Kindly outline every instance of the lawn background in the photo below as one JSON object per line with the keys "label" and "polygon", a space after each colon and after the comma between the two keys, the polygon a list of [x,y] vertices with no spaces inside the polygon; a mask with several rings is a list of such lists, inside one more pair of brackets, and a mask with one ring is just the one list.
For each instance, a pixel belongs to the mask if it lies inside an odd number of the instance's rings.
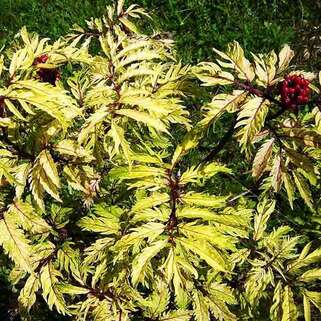
{"label": "lawn background", "polygon": [[[144,25],[148,29],[154,29],[168,32],[176,41],[179,54],[186,63],[195,62],[209,58],[213,55],[212,48],[224,49],[227,43],[233,40],[238,40],[245,49],[256,52],[265,52],[273,49],[278,50],[284,42],[297,45],[300,32],[303,28],[311,30],[313,26],[318,25],[321,19],[321,0],[126,0],[127,4],[137,3],[153,13],[154,21]],[[113,1],[107,0],[0,0],[0,45],[9,43],[13,36],[24,24],[29,30],[54,39],[68,32],[69,27],[75,23],[84,25],[86,19],[92,16],[100,16],[104,11],[105,6]]]}

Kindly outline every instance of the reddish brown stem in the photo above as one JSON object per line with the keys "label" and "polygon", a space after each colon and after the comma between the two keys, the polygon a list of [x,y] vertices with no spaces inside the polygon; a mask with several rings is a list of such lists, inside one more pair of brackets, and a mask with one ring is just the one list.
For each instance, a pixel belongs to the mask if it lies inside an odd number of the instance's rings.
{"label": "reddish brown stem", "polygon": [[166,227],[170,235],[171,240],[173,240],[173,232],[176,227],[178,233],[178,231],[177,226],[178,222],[176,214],[177,204],[177,200],[179,199],[180,193],[180,188],[179,181],[178,177],[175,177],[172,170],[168,170],[168,185],[170,189],[170,202],[171,212],[167,223],[167,227]]}

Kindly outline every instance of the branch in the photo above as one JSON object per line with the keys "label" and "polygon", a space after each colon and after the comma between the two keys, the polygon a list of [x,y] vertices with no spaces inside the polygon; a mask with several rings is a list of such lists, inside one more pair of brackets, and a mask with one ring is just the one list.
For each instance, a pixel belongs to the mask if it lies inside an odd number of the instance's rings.
{"label": "branch", "polygon": [[2,142],[3,142],[8,145],[9,150],[12,151],[23,158],[31,160],[35,160],[35,156],[27,152],[21,148],[22,147],[18,145],[10,140],[7,133],[3,127],[2,129],[2,139],[1,137]]}
{"label": "branch", "polygon": [[246,191],[233,197],[227,201],[228,205],[233,205],[233,204],[237,199],[241,197],[249,194],[253,196],[253,197],[257,199],[259,198],[258,191],[258,187],[260,184],[260,180],[259,180],[255,183],[253,187],[249,187],[246,185],[235,176],[232,174],[224,173],[220,173],[224,176],[233,180],[243,187],[245,190]]}
{"label": "branch", "polygon": [[234,80],[234,84],[240,88],[244,89],[246,91],[259,97],[261,97],[265,98],[270,101],[282,107],[283,109],[283,105],[282,102],[276,99],[270,94],[269,90],[267,90],[263,91],[255,87],[249,82],[244,82],[244,83],[238,80]]}
{"label": "branch", "polygon": [[166,228],[168,231],[170,235],[170,240],[173,241],[173,232],[176,227],[178,233],[178,231],[177,226],[178,222],[176,214],[176,209],[177,201],[179,197],[180,193],[180,189],[179,180],[178,178],[173,176],[173,172],[172,170],[168,170],[168,183],[170,190],[170,203],[171,211],[167,224]]}
{"label": "branch", "polygon": [[88,290],[89,288],[91,294],[96,297],[100,300],[102,300],[106,299],[110,301],[116,301],[117,299],[115,294],[112,290],[111,288],[107,288],[107,290],[103,291],[101,288],[97,287],[98,288],[88,287]]}
{"label": "branch", "polygon": [[205,158],[202,159],[198,165],[208,162],[213,160],[216,156],[223,148],[233,135],[236,122],[236,118],[235,116],[228,130],[224,135],[220,141]]}
{"label": "branch", "polygon": [[57,246],[52,253],[48,256],[47,257],[40,260],[39,264],[34,271],[37,274],[39,274],[41,270],[44,266],[50,262],[56,257],[58,250]]}

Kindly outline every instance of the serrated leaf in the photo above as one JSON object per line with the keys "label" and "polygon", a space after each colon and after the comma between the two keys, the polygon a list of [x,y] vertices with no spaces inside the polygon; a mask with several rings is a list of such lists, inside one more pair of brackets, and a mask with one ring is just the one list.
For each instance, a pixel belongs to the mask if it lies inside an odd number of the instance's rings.
{"label": "serrated leaf", "polygon": [[204,297],[200,291],[193,291],[193,295],[192,293],[193,299],[193,308],[194,316],[197,321],[209,321],[210,319],[209,310],[208,306]]}
{"label": "serrated leaf", "polygon": [[293,293],[290,287],[289,286],[285,286],[285,288],[283,290],[283,294],[282,313],[282,317],[281,321],[296,321],[298,316],[297,308],[295,302],[294,303]]}
{"label": "serrated leaf", "polygon": [[187,310],[179,309],[180,310],[172,311],[171,311],[167,313],[158,320],[161,321],[169,321],[167,320],[174,321],[186,321],[190,320],[191,314],[191,312]]}
{"label": "serrated leaf", "polygon": [[207,262],[214,270],[228,272],[229,268],[227,264],[226,260],[215,248],[211,246],[208,242],[200,240],[189,240],[180,238],[179,241],[182,245],[192,252],[199,256],[199,257]]}
{"label": "serrated leaf", "polygon": [[112,120],[111,125],[111,130],[110,132],[114,140],[115,146],[115,150],[117,154],[119,151],[119,146],[121,146],[125,157],[129,165],[130,164],[132,163],[131,158],[131,151],[128,143],[125,138],[124,129],[119,126],[118,126],[114,120]]}
{"label": "serrated leaf", "polygon": [[173,155],[172,160],[172,169],[180,159],[190,150],[196,147],[198,143],[202,136],[203,131],[204,129],[199,126],[196,126],[196,127],[189,131],[184,137],[182,143],[177,146]]}
{"label": "serrated leaf", "polygon": [[29,172],[31,168],[31,164],[26,162],[26,163],[21,164],[15,168],[15,178],[17,182],[15,190],[16,192],[16,197],[19,199],[22,195],[25,189],[25,185],[26,186],[29,173]]}
{"label": "serrated leaf", "polygon": [[131,275],[132,277],[132,281],[134,286],[138,284],[138,282],[143,282],[145,275],[147,266],[153,257],[159,253],[168,244],[168,240],[161,240],[154,243],[153,243],[148,247],[144,248],[144,250],[137,256],[135,258],[132,264],[132,271]]}
{"label": "serrated leaf", "polygon": [[262,238],[267,226],[267,222],[273,212],[275,208],[276,202],[274,201],[264,201],[258,205],[258,213],[254,218],[254,225],[253,240],[259,240]]}
{"label": "serrated leaf", "polygon": [[63,155],[73,156],[79,158],[83,158],[87,161],[89,162],[95,159],[91,154],[89,151],[85,150],[82,146],[78,145],[76,141],[69,139],[64,139],[59,142],[59,143],[55,145],[54,149],[59,153]]}
{"label": "serrated leaf", "polygon": [[283,181],[284,167],[283,161],[279,152],[275,157],[273,166],[271,170],[272,182],[272,186],[275,192],[279,192],[280,189]]}
{"label": "serrated leaf", "polygon": [[190,205],[194,205],[207,207],[218,208],[224,207],[228,198],[228,196],[214,196],[200,193],[190,192],[182,196],[182,201],[187,204]]}
{"label": "serrated leaf", "polygon": [[243,105],[242,111],[238,114],[237,123],[235,129],[241,127],[236,136],[240,137],[240,145],[242,146],[242,150],[247,151],[249,147],[253,142],[255,135],[260,132],[263,127],[267,113],[268,113],[270,103],[265,99],[261,97],[256,97],[251,99]]}
{"label": "serrated leaf", "polygon": [[235,90],[232,94],[219,94],[213,97],[212,101],[204,107],[206,111],[205,117],[200,121],[199,125],[208,126],[214,123],[218,119],[226,112],[230,112],[231,113],[242,107],[242,105],[246,102],[246,98],[248,94],[246,91]]}
{"label": "serrated leaf", "polygon": [[44,233],[48,232],[52,229],[45,220],[36,211],[30,204],[20,201],[16,201],[8,208],[8,214],[13,215],[13,218],[18,225],[22,226],[25,230],[35,234],[40,233]]}
{"label": "serrated leaf", "polygon": [[88,294],[90,291],[90,289],[76,286],[69,284],[59,284],[57,287],[58,291],[65,294],[73,295]]}
{"label": "serrated leaf", "polygon": [[40,275],[40,283],[41,281],[42,294],[50,309],[52,310],[53,306],[56,308],[58,312],[64,315],[69,313],[66,307],[65,301],[62,294],[59,290],[58,285],[59,282],[58,279],[62,275],[56,270],[55,270],[51,262],[50,262],[41,268]]}
{"label": "serrated leaf", "polygon": [[263,173],[265,169],[272,154],[272,151],[274,142],[274,138],[271,138],[264,143],[259,150],[256,155],[253,162],[252,172],[252,176],[258,179]]}
{"label": "serrated leaf", "polygon": [[[315,250],[309,254],[305,256],[301,256],[289,265],[289,268],[288,268],[290,272],[294,273],[300,269],[314,263],[321,262],[321,248]],[[309,249],[309,248],[310,247],[306,248]]]}
{"label": "serrated leaf", "polygon": [[154,207],[169,201],[169,195],[165,193],[156,193],[157,192],[154,193],[148,197],[142,199],[136,202],[132,209],[132,212],[137,212],[141,211],[145,209]]}
{"label": "serrated leaf", "polygon": [[298,279],[300,281],[308,283],[311,283],[318,280],[321,280],[321,269],[316,268],[316,269],[309,270],[302,274]]}
{"label": "serrated leaf", "polygon": [[168,133],[168,131],[165,124],[159,119],[154,117],[147,113],[129,109],[122,109],[115,112],[119,115],[121,115],[126,116],[139,122],[141,122],[162,132],[164,132]]}
{"label": "serrated leaf", "polygon": [[271,305],[270,312],[270,317],[272,321],[278,321],[281,319],[282,313],[282,304],[283,300],[282,295],[282,284],[279,280],[274,290],[273,299],[273,304]]}
{"label": "serrated leaf", "polygon": [[45,150],[43,150],[39,155],[38,157],[39,163],[45,172],[48,177],[52,182],[53,184],[59,188],[60,186],[60,182],[59,177],[56,166],[52,157],[49,151]]}
{"label": "serrated leaf", "polygon": [[249,81],[252,81],[255,75],[254,70],[254,69],[250,62],[245,58],[243,49],[241,47],[237,41],[234,41],[228,45],[228,47],[227,54],[221,52],[215,49],[214,50],[215,52],[219,54],[222,58],[231,62],[231,68],[235,68],[238,73],[238,76],[243,79],[245,79]]}
{"label": "serrated leaf", "polygon": [[18,300],[22,305],[23,307],[29,311],[36,301],[36,293],[39,289],[40,287],[40,283],[38,278],[33,274],[31,274],[28,278],[24,286],[20,292],[18,299]]}
{"label": "serrated leaf", "polygon": [[313,291],[309,291],[305,290],[304,293],[304,295],[314,306],[318,308],[321,313],[321,293],[319,292]]}
{"label": "serrated leaf", "polygon": [[219,320],[224,320],[237,321],[237,317],[228,309],[228,304],[236,304],[236,301],[231,289],[224,284],[216,283],[218,282],[212,282],[209,291],[209,295],[207,299],[211,313]]}
{"label": "serrated leaf", "polygon": [[314,208],[313,201],[310,189],[306,182],[305,182],[303,177],[296,171],[293,172],[294,181],[299,192],[301,196],[304,200],[308,207],[314,212]]}
{"label": "serrated leaf", "polygon": [[304,295],[303,296],[303,301],[304,311],[304,315],[305,321],[311,321],[311,307],[309,299]]}
{"label": "serrated leaf", "polygon": [[290,62],[294,56],[294,51],[290,49],[290,48],[286,43],[282,49],[279,54],[279,58],[278,73],[279,73],[285,70],[288,66]]}
{"label": "serrated leaf", "polygon": [[19,111],[9,99],[5,99],[5,102],[6,106],[10,112],[20,120],[25,121],[26,121],[26,119]]}
{"label": "serrated leaf", "polygon": [[283,175],[283,179],[284,185],[288,198],[291,208],[292,210],[293,208],[293,204],[295,192],[294,188],[294,184],[290,176],[286,171]]}
{"label": "serrated leaf", "polygon": [[135,24],[133,23],[129,20],[123,17],[120,17],[119,19],[124,26],[132,32],[138,34],[139,34],[139,31]]}
{"label": "serrated leaf", "polygon": [[32,271],[32,267],[30,259],[32,251],[31,249],[30,242],[23,233],[22,230],[17,228],[15,224],[14,219],[7,219],[5,215],[4,219],[0,220],[0,243],[5,251],[14,262],[25,271],[30,272]]}

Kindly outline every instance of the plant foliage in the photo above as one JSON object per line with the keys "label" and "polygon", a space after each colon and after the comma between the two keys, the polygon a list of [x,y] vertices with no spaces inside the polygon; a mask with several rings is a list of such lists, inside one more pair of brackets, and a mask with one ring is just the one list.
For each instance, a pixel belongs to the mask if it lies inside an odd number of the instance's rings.
{"label": "plant foliage", "polygon": [[[176,58],[172,42],[156,34],[146,35],[140,32],[134,20],[150,16],[141,8],[133,4],[126,9],[121,0],[114,6],[109,6],[102,18],[88,20],[86,29],[77,26],[66,36],[52,43],[22,28],[18,40],[0,57],[0,136],[1,213],[0,226],[0,244],[10,260],[10,281],[19,294],[18,305],[22,319],[31,319],[37,302],[43,298],[50,309],[77,320],[172,320],[176,321],[239,320],[306,321],[319,320],[321,307],[321,247],[315,239],[319,234],[318,190],[321,152],[320,77],[291,67],[293,52],[286,44],[279,53],[255,54],[248,60],[238,42],[231,43],[225,53],[217,50],[218,60],[186,67]],[[236,172],[219,159],[218,155],[233,135],[245,160],[252,168],[248,180],[241,180],[242,189],[237,193],[228,188],[214,188],[223,181],[240,180]],[[225,125],[225,119],[232,123],[216,146],[207,153],[201,149],[210,129],[218,124]],[[201,86],[216,87],[209,102],[202,98]],[[203,104],[195,109],[190,106],[196,97]],[[299,208],[306,216],[307,224],[300,222]],[[304,238],[297,225],[310,230]]]}

